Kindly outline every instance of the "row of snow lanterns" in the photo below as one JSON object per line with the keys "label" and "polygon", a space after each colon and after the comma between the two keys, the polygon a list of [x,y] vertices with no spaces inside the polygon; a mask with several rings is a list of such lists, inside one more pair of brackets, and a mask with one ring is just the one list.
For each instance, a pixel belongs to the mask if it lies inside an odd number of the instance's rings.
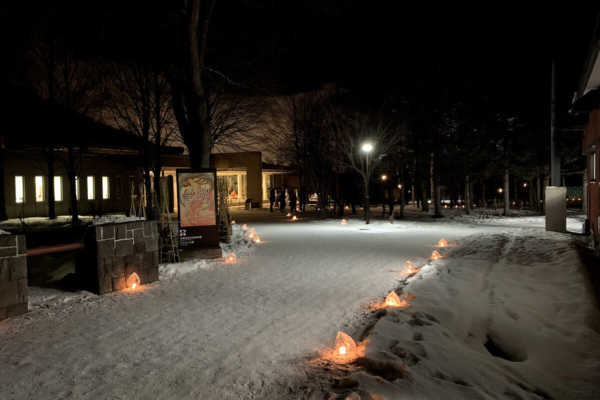
{"label": "row of snow lanterns", "polygon": [[[339,330],[336,336],[334,349],[325,351],[324,356],[327,359],[338,364],[345,364],[353,362],[364,354],[365,343],[361,343],[357,344],[349,335]],[[377,303],[373,309],[388,308],[404,309],[410,307],[409,299],[414,298],[409,292],[405,295],[399,296],[395,291],[391,291],[386,297],[383,303]],[[406,261],[406,264],[401,273],[407,277],[411,277],[417,274],[421,270],[415,264],[410,261]],[[437,242],[436,247],[441,248],[449,247],[449,244],[444,237]],[[437,250],[433,250],[431,257],[432,260],[437,260],[443,258]]]}

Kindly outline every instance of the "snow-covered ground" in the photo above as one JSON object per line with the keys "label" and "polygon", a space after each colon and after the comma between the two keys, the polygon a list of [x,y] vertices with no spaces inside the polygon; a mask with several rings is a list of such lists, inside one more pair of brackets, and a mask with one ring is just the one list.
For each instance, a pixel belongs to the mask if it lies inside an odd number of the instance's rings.
{"label": "snow-covered ground", "polygon": [[[366,398],[513,398],[598,398],[599,336],[592,328],[597,316],[580,271],[580,265],[566,235],[544,233],[540,227],[518,227],[520,218],[491,224],[459,217],[437,221],[375,222],[367,227],[356,219],[343,226],[337,220],[292,222],[275,212],[262,222],[251,223],[255,211],[237,217],[256,231],[264,243],[257,246],[241,239],[238,223],[235,243],[231,249],[239,257],[236,264],[200,260],[161,267],[161,281],[137,291],[98,296],[84,292],[68,294],[32,287],[30,314],[0,322],[0,399],[146,399],[274,399],[321,398],[331,392],[343,397],[352,392]],[[368,336],[367,357],[376,361],[367,367],[353,366],[342,372],[351,384],[343,388],[331,384],[331,374],[341,373],[333,366],[313,365],[319,349],[331,345],[339,329],[356,336]],[[367,307],[370,302],[381,300],[390,290],[404,287],[416,296],[408,310],[374,314]],[[433,246],[442,237],[459,243],[443,260],[428,262]],[[405,282],[398,273],[407,259],[425,267],[417,277]],[[483,345],[490,337],[494,345],[516,361],[508,361],[491,355]],[[394,379],[383,372],[394,362],[407,370],[402,378]],[[362,330],[366,322],[373,327],[366,333]]]}

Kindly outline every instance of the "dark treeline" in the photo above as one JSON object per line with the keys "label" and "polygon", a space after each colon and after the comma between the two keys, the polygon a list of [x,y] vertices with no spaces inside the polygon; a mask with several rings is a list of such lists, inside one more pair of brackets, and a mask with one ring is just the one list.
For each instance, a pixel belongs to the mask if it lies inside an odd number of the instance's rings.
{"label": "dark treeline", "polygon": [[[160,146],[175,138],[186,145],[193,167],[207,166],[209,152],[221,145],[242,147],[254,143],[253,131],[261,130],[275,155],[298,169],[303,203],[310,193],[319,193],[323,210],[333,203],[342,214],[345,206],[372,201],[416,201],[426,211],[430,202],[439,216],[440,199],[465,200],[467,213],[471,204],[491,206],[494,200],[538,207],[548,175],[550,64],[553,57],[557,60],[560,153],[566,173],[582,171],[577,135],[568,130],[574,123],[567,111],[589,35],[584,22],[595,14],[576,10],[498,9],[493,14],[454,7],[437,11],[378,3],[366,8],[362,2],[309,1],[292,7],[284,2],[192,0],[159,3],[109,1],[93,5],[70,1],[48,4],[2,6],[5,51],[16,61],[12,67],[3,64],[5,80],[29,84],[43,98],[138,134],[149,144],[141,148],[148,191],[151,170],[160,171]],[[264,121],[265,98],[276,98],[277,118],[273,124]],[[376,143],[369,168],[358,144],[367,139]],[[71,185],[77,170],[76,144],[67,150]],[[57,149],[46,148],[50,176]],[[578,23],[565,25],[565,14]],[[52,203],[52,188],[48,187],[48,202]]]}

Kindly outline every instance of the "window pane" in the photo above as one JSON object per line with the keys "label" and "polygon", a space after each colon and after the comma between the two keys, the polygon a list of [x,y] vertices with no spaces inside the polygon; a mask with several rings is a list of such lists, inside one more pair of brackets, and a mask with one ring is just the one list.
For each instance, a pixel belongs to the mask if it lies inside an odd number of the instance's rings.
{"label": "window pane", "polygon": [[24,203],[24,180],[23,176],[15,176],[15,199],[16,203]]}
{"label": "window pane", "polygon": [[62,201],[63,199],[62,176],[55,176],[54,179],[54,193],[55,201]]}
{"label": "window pane", "polygon": [[109,199],[109,193],[110,195],[109,188],[109,177],[107,176],[103,176],[102,179],[102,198],[105,199]]}
{"label": "window pane", "polygon": [[87,199],[89,200],[93,200],[95,197],[94,178],[94,176],[88,176],[87,179]]}
{"label": "window pane", "polygon": [[44,181],[42,176],[36,176],[35,179],[35,194],[36,202],[43,202],[44,200]]}
{"label": "window pane", "polygon": [[80,196],[80,186],[79,177],[77,176],[75,176],[75,183],[76,199],[79,200]]}

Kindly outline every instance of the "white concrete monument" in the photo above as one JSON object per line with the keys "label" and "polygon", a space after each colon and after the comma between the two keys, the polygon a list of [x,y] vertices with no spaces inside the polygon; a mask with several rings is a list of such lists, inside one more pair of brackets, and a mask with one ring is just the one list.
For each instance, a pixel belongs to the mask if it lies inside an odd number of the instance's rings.
{"label": "white concrete monument", "polygon": [[547,186],[545,192],[545,223],[547,231],[562,232],[566,232],[566,187],[551,186]]}

